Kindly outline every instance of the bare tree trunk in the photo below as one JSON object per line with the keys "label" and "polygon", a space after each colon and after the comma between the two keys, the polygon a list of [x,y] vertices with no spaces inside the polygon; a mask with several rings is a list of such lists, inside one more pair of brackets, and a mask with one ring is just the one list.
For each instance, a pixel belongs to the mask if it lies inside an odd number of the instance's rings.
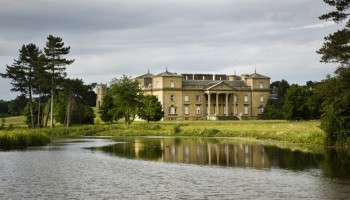
{"label": "bare tree trunk", "polygon": [[[37,117],[38,115],[37,122],[37,127],[40,127],[41,122],[40,118],[41,120],[40,115],[41,117],[41,94],[39,94],[38,105],[38,113]],[[39,89],[40,91],[40,88]]]}
{"label": "bare tree trunk", "polygon": [[67,107],[66,116],[66,124],[67,122],[66,127],[68,128],[70,126],[71,122],[71,117],[73,108],[74,100],[74,95],[70,93],[68,99]]}
{"label": "bare tree trunk", "polygon": [[[50,108],[51,112],[51,117],[50,115],[51,120],[50,127],[53,128],[54,128],[54,79],[52,76],[52,81],[51,96],[51,110]],[[54,70],[52,73],[54,74]]]}
{"label": "bare tree trunk", "polygon": [[45,127],[47,127],[48,121],[50,114],[50,107],[51,103],[51,99],[52,98],[48,99],[48,109],[45,122]]}
{"label": "bare tree trunk", "polygon": [[29,96],[30,110],[31,120],[31,124],[32,128],[35,128],[34,116],[32,98],[32,90],[30,85],[29,88]]}

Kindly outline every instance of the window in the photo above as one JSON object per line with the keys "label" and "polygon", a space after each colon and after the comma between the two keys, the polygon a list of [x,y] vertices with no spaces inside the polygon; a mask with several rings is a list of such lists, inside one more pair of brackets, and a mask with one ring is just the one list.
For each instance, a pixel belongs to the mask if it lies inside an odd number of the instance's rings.
{"label": "window", "polygon": [[265,109],[261,106],[259,109],[259,114],[263,114],[264,110]]}
{"label": "window", "polygon": [[200,100],[200,95],[196,95],[196,101],[199,102]]}
{"label": "window", "polygon": [[174,95],[170,95],[170,101],[174,101],[175,99]]}
{"label": "window", "polygon": [[196,114],[200,114],[200,106],[196,106]]}
{"label": "window", "polygon": [[176,114],[176,108],[173,106],[172,105],[169,109],[169,114]]}
{"label": "window", "polygon": [[155,88],[158,88],[159,81],[156,81],[155,86]]}
{"label": "window", "polygon": [[264,97],[262,96],[260,96],[259,100],[261,101],[259,102],[264,102]]}
{"label": "window", "polygon": [[260,89],[264,88],[264,85],[262,81],[261,83],[260,81],[259,86]]}
{"label": "window", "polygon": [[249,110],[248,106],[244,106],[244,113],[245,115],[249,114]]}
{"label": "window", "polygon": [[248,95],[245,95],[244,98],[244,102],[248,102]]}
{"label": "window", "polygon": [[189,113],[189,107],[187,106],[185,106],[184,114],[188,115]]}
{"label": "window", "polygon": [[174,81],[170,81],[170,88],[174,88],[175,85]]}
{"label": "window", "polygon": [[189,101],[189,96],[187,95],[184,96],[184,101],[187,102]]}

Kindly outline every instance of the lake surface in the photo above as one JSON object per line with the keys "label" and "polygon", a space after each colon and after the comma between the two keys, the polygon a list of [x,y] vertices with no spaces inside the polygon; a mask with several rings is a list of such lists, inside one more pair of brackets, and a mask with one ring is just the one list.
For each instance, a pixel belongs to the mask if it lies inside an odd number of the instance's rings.
{"label": "lake surface", "polygon": [[314,199],[350,199],[350,154],[349,150],[324,149],[319,147],[293,146],[267,144],[260,142],[235,139],[180,138],[116,137],[118,138],[61,138],[49,145],[42,147],[29,148],[21,150],[0,151],[0,199],[299,199],[303,198]]}

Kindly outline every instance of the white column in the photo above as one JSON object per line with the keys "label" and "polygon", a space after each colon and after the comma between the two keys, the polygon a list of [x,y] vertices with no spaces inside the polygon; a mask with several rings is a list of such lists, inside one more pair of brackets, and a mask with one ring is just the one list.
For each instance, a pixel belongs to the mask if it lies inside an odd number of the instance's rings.
{"label": "white column", "polygon": [[225,97],[226,103],[225,101],[226,105],[226,116],[230,115],[229,114],[228,103],[228,96],[229,96],[227,92],[226,95],[226,99]]}
{"label": "white column", "polygon": [[219,101],[218,96],[219,98],[219,93],[216,93],[216,104],[215,115],[219,115]]}
{"label": "white column", "polygon": [[210,105],[211,101],[210,98],[211,96],[209,92],[208,94],[208,113],[207,114],[209,118],[210,116]]}

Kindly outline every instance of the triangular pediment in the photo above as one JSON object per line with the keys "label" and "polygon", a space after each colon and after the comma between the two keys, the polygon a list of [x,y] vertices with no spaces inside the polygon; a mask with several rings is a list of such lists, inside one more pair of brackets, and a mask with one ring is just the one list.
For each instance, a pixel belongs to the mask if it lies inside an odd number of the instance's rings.
{"label": "triangular pediment", "polygon": [[233,90],[233,88],[229,85],[226,83],[222,81],[220,82],[219,82],[215,84],[208,87],[207,90],[213,91],[216,90],[218,91],[223,90]]}

